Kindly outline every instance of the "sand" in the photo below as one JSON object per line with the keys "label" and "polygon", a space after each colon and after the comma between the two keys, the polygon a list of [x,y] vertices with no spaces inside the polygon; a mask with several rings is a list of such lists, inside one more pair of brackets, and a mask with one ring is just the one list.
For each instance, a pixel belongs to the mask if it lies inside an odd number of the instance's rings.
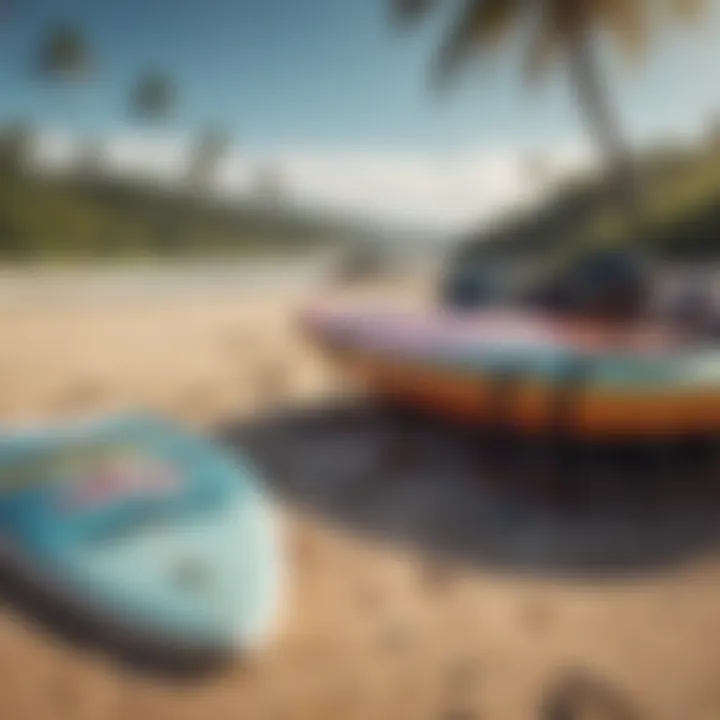
{"label": "sand", "polygon": [[[561,720],[567,716],[551,712],[552,693],[579,674],[629,704],[639,716],[660,720],[716,720],[720,715],[720,566],[710,552],[653,572],[600,580],[550,576],[528,577],[458,562],[432,563],[423,552],[361,534],[326,516],[280,498],[291,576],[278,631],[269,646],[240,664],[201,682],[180,682],[132,671],[91,649],[75,648],[9,608],[0,613],[0,719],[5,720],[163,720],[167,719],[260,720],[442,719]],[[220,423],[249,421],[265,413],[333,396],[342,385],[297,332],[293,314],[309,296],[308,291],[256,290],[97,301],[38,298],[36,302],[0,302],[0,417],[7,423],[36,422],[125,409],[150,408],[209,431]],[[570,717],[620,718],[619,711]]]}

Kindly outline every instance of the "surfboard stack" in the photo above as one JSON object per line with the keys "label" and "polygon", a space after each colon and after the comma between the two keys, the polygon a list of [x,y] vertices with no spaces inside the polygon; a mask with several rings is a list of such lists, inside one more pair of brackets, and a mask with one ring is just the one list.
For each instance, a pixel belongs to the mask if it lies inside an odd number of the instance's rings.
{"label": "surfboard stack", "polygon": [[380,312],[351,307],[313,308],[303,319],[306,331],[331,358],[363,381],[371,393],[416,408],[479,425],[502,426],[527,433],[555,432],[560,428],[569,435],[592,439],[665,438],[714,435],[720,430],[720,348],[714,339],[690,344],[670,328],[650,322],[631,325],[561,317],[534,311],[483,310],[467,314],[442,310],[411,312],[384,309]]}

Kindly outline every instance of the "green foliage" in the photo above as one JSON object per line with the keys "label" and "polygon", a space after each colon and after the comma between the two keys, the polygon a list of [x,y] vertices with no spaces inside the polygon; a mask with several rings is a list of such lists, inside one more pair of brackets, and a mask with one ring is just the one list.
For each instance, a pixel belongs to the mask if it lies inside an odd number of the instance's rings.
{"label": "green foliage", "polygon": [[40,76],[44,79],[74,82],[85,79],[91,68],[91,51],[83,35],[78,28],[71,26],[58,26],[49,31],[40,49],[37,65]]}
{"label": "green foliage", "polygon": [[272,253],[313,247],[337,242],[345,230],[337,224],[320,217],[307,216],[279,207],[261,208],[248,204],[225,204],[213,203],[190,192],[164,190],[153,185],[127,181],[91,178],[85,176],[45,178],[36,174],[17,172],[10,163],[0,167],[0,261],[29,262],[102,258],[163,258],[208,257]]}
{"label": "green foliage", "polygon": [[651,153],[637,162],[642,187],[645,222],[642,230],[633,229],[615,205],[606,182],[598,178],[577,179],[560,189],[551,200],[539,206],[500,221],[494,227],[469,237],[461,246],[461,255],[469,261],[482,262],[492,257],[503,256],[533,259],[563,258],[594,246],[629,245],[646,248],[660,257],[680,259],[720,258],[720,147],[715,143],[707,143],[692,151],[662,149]]}
{"label": "green foliage", "polygon": [[219,166],[231,142],[230,135],[221,128],[215,126],[211,126],[204,129],[196,138],[192,147],[188,163],[188,180],[191,186],[200,190],[207,188],[213,182]]}
{"label": "green foliage", "polygon": [[[441,84],[453,80],[474,60],[505,45],[522,28],[527,43],[512,42],[524,52],[528,78],[533,79],[548,69],[556,58],[566,52],[574,39],[592,30],[598,29],[610,35],[625,55],[633,58],[644,50],[652,25],[653,13],[658,9],[644,0],[538,0],[532,3],[521,0],[458,0],[454,2],[440,2],[436,0],[391,0],[391,8],[400,23],[414,23],[436,10],[444,11],[450,19],[435,58],[433,75]],[[656,3],[666,16],[684,19],[697,19],[707,0],[664,0]]]}
{"label": "green foliage", "polygon": [[133,89],[130,100],[131,111],[133,115],[139,119],[157,121],[166,119],[174,113],[177,100],[177,91],[175,85],[170,76],[154,70],[139,78],[136,85]]}

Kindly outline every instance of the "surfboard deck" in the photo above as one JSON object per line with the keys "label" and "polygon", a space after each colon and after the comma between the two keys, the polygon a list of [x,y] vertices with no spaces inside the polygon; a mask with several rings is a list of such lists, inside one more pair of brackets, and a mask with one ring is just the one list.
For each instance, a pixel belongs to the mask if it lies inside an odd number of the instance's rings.
{"label": "surfboard deck", "polygon": [[231,456],[209,441],[160,419],[148,416],[125,416],[67,426],[10,433],[0,438],[0,560],[4,566],[77,617],[133,644],[203,656],[228,654],[260,644],[271,630],[277,613],[281,572],[278,531],[270,502],[253,467],[238,454]]}

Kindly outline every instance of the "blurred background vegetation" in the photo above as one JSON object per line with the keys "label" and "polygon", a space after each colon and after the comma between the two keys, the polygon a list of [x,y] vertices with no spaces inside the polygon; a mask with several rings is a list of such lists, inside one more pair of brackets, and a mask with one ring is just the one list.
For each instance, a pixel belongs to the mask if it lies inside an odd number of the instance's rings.
{"label": "blurred background vegetation", "polygon": [[[139,173],[113,174],[107,171],[104,142],[87,135],[76,134],[72,161],[59,170],[37,161],[42,135],[29,120],[19,119],[0,127],[0,262],[25,263],[111,259],[192,258],[274,253],[345,244],[367,236],[366,227],[294,206],[285,195],[282,171],[268,162],[254,169],[253,190],[242,198],[222,199],[214,189],[219,169],[234,140],[220,125],[210,124],[197,130],[188,150],[184,173],[176,182],[162,182]],[[65,23],[48,29],[34,55],[33,77],[48,94],[69,127],[82,115],[85,96],[93,91],[92,79],[99,63],[95,47],[78,27]],[[181,112],[181,92],[170,73],[150,68],[138,77],[124,100],[128,119],[145,131],[160,130]]]}
{"label": "blurred background vegetation", "polygon": [[96,172],[96,163],[91,153],[73,171],[47,173],[29,168],[27,160],[31,138],[27,127],[20,125],[0,132],[0,259],[8,261],[41,261],[167,257],[175,258],[267,253],[338,244],[362,233],[362,229],[343,222],[277,204],[258,202],[254,199],[228,201],[197,192],[197,186],[209,175],[207,153],[215,153],[214,139],[202,137],[186,183],[161,186],[156,180],[137,177],[113,177]]}
{"label": "blurred background vegetation", "polygon": [[635,160],[635,172],[643,192],[643,221],[640,227],[627,223],[623,210],[608,191],[608,178],[590,174],[563,181],[545,202],[497,220],[491,227],[468,233],[461,241],[463,257],[479,262],[497,258],[526,258],[535,260],[545,257],[563,258],[599,246],[624,246],[650,251],[660,259],[681,261],[720,260],[720,128],[711,130],[706,139],[693,147],[673,147],[666,145],[647,151]]}
{"label": "blurred background vegetation", "polygon": [[[164,183],[136,174],[114,175],[106,171],[103,142],[90,136],[79,136],[73,162],[58,172],[35,162],[40,135],[30,122],[19,120],[0,128],[0,262],[29,262],[115,258],[189,258],[296,251],[327,246],[366,246],[374,234],[368,227],[293,205],[281,168],[268,161],[253,168],[252,191],[240,197],[221,198],[215,190],[221,164],[233,147],[234,138],[222,125],[211,122],[195,131],[180,178]],[[622,136],[593,49],[589,30],[604,26],[630,56],[644,51],[648,31],[643,2],[598,3],[579,13],[580,4],[545,0],[543,21],[526,49],[528,77],[537,79],[554,59],[564,59],[578,101],[603,159],[603,173],[563,179],[543,178],[543,164],[528,156],[522,171],[543,189],[543,200],[448,241],[460,244],[462,258],[480,261],[499,255],[525,258],[562,257],[599,244],[632,245],[652,250],[661,258],[694,259],[720,256],[720,128],[714,126],[695,147],[660,147],[632,156]],[[77,26],[62,24],[48,29],[34,54],[33,75],[68,115],[68,125],[82,115],[84,99],[92,90],[99,63],[97,49]],[[523,4],[508,0],[469,2],[441,42],[432,76],[442,85],[455,78],[474,57],[502,45],[524,16]],[[171,74],[160,68],[147,68],[128,89],[119,88],[128,119],[147,132],[161,131],[182,114],[182,91]],[[392,0],[402,23],[417,21],[436,5],[426,0]],[[674,15],[696,17],[703,3],[698,0],[668,0]]]}
{"label": "blurred background vegetation", "polygon": [[175,258],[267,253],[333,245],[362,234],[362,230],[324,216],[318,216],[278,204],[234,199],[230,202],[197,192],[197,186],[210,174],[207,154],[216,152],[214,139],[202,137],[186,184],[163,187],[155,181],[136,177],[118,178],[95,172],[96,163],[91,153],[72,172],[46,173],[28,167],[27,158],[32,137],[26,126],[6,128],[0,135],[0,260],[13,262],[164,257]]}
{"label": "blurred background vegetation", "polygon": [[[436,10],[451,15],[431,66],[430,77],[434,86],[441,89],[463,77],[479,61],[514,42],[517,28],[525,30],[520,48],[527,82],[541,81],[559,62],[564,66],[577,109],[583,117],[600,156],[600,173],[567,181],[545,201],[526,211],[515,209],[507,217],[460,239],[459,265],[498,257],[564,260],[571,255],[601,246],[628,246],[649,251],[659,258],[690,259],[720,256],[720,132],[717,127],[695,148],[664,147],[633,154],[619,123],[604,70],[598,40],[600,35],[608,36],[616,50],[629,62],[644,57],[657,33],[657,20],[673,23],[702,20],[709,4],[702,0],[665,0],[655,3],[633,0],[618,2],[583,2],[579,0],[540,0],[532,4],[509,0],[469,0],[463,3],[440,3],[433,0],[392,0],[392,7],[401,26],[412,26]],[[546,187],[553,184],[533,158],[528,158],[524,172]]]}

